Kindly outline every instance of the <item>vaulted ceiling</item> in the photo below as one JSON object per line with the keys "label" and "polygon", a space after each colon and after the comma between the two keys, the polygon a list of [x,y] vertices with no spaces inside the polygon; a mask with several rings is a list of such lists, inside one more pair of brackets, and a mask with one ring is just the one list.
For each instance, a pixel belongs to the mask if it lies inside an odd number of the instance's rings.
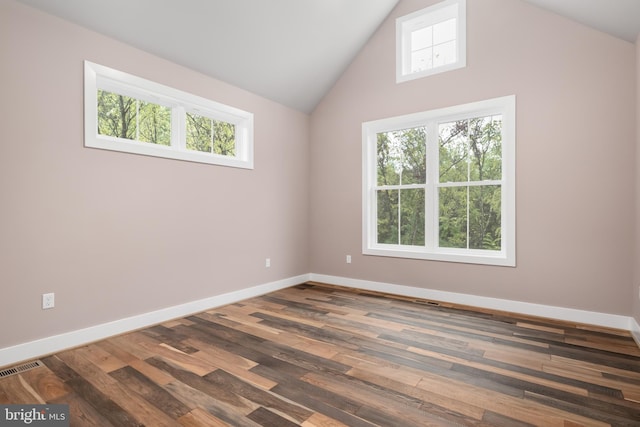
{"label": "vaulted ceiling", "polygon": [[[395,6],[398,0],[119,0],[18,0],[23,3],[35,7],[154,54],[304,112],[311,112]],[[640,0],[524,0],[632,42],[640,31]]]}

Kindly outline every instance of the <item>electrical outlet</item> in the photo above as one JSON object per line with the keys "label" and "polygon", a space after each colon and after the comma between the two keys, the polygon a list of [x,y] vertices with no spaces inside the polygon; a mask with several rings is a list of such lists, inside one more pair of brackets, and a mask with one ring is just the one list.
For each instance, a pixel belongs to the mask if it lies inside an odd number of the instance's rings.
{"label": "electrical outlet", "polygon": [[351,255],[346,255],[346,263],[349,264],[352,262]]}
{"label": "electrical outlet", "polygon": [[265,261],[265,267],[268,268],[271,266],[271,262],[270,258],[266,258]]}
{"label": "electrical outlet", "polygon": [[42,294],[42,309],[49,309],[54,308],[55,304],[55,294],[53,293],[45,293],[47,294]]}

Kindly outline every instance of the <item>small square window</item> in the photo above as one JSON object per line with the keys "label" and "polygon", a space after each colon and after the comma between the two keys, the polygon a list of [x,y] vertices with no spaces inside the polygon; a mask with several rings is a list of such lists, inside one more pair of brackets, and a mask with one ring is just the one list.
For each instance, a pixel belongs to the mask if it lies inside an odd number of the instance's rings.
{"label": "small square window", "polygon": [[399,18],[396,22],[397,42],[397,50],[396,78],[398,83],[466,66],[466,0],[448,0]]}

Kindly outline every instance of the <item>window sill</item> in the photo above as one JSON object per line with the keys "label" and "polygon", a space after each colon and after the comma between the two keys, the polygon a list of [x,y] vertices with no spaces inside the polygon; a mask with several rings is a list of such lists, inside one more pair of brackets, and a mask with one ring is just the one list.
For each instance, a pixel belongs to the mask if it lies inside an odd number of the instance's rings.
{"label": "window sill", "polygon": [[504,252],[480,250],[471,250],[441,249],[437,251],[428,251],[421,247],[405,247],[394,245],[379,245],[372,248],[364,248],[362,253],[365,255],[389,257],[424,260],[485,265],[515,267],[516,265],[515,260],[507,256]]}

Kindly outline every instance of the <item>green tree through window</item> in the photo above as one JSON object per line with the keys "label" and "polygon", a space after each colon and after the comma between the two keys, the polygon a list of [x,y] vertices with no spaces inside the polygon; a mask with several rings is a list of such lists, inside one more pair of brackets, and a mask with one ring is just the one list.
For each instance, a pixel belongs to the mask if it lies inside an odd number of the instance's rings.
{"label": "green tree through window", "polygon": [[502,155],[501,151],[502,133],[502,117],[498,115],[457,121],[439,125],[439,180],[441,185],[438,192],[439,202],[439,243],[441,247],[501,250],[501,187],[490,183],[502,178]]}
{"label": "green tree through window", "polygon": [[169,146],[171,139],[171,110],[167,107],[126,96],[98,89],[98,134],[137,141]]}
{"label": "green tree through window", "polygon": [[424,245],[425,239],[425,192],[424,185],[426,181],[426,131],[424,127],[415,128],[378,134],[377,148],[378,158],[378,184],[380,188],[377,193],[378,203],[378,242],[382,243],[412,245]]}
{"label": "green tree through window", "polygon": [[192,113],[187,113],[187,149],[197,151],[231,156],[235,155],[235,125],[222,121],[214,120],[208,117]]}

